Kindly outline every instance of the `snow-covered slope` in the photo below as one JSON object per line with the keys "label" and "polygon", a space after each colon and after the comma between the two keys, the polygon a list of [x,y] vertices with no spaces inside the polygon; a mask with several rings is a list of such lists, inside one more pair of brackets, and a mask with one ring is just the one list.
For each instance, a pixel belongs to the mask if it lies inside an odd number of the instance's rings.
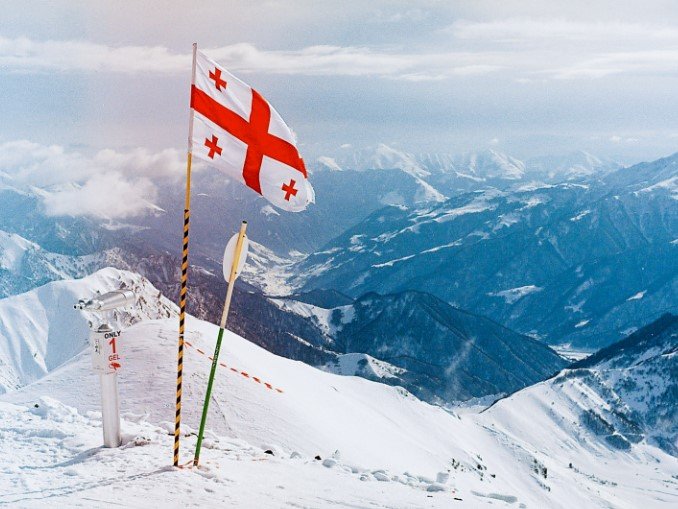
{"label": "snow-covered slope", "polygon": [[390,295],[366,294],[354,302],[337,306],[319,306],[298,301],[292,298],[272,300],[281,308],[315,323],[324,333],[321,344],[315,345],[342,355],[326,365],[328,369],[345,374],[352,374],[404,387],[420,398],[432,402],[464,400],[474,397],[507,394],[550,377],[566,365],[566,361],[545,345],[533,339],[511,331],[488,319],[454,307],[427,293],[410,291]]}
{"label": "snow-covered slope", "polygon": [[114,269],[104,269],[85,279],[74,281],[60,281],[51,283],[23,294],[0,300],[0,382],[0,394],[23,386],[38,380],[68,361],[86,348],[88,333],[87,320],[77,315],[72,306],[79,298],[90,297],[97,290],[105,291],[124,288],[131,289],[140,295],[137,308],[129,311],[115,312],[115,318],[119,324],[127,325],[144,319],[168,317],[174,314],[174,305],[161,296],[146,279],[136,274]]}
{"label": "snow-covered slope", "polygon": [[[355,377],[336,376],[272,354],[231,333],[226,333],[220,359],[226,365],[218,370],[202,464],[206,467],[197,471],[173,471],[166,468],[171,459],[176,351],[176,319],[139,322],[129,328],[121,340],[123,367],[119,376],[126,448],[105,451],[96,446],[100,443],[98,386],[86,352],[79,353],[36,382],[0,397],[1,452],[8,460],[1,465],[0,502],[16,507],[34,507],[48,499],[56,506],[104,506],[104,500],[140,508],[151,501],[171,506],[203,506],[222,503],[244,507],[344,507],[348,506],[392,508],[510,506],[568,508],[575,507],[652,508],[678,503],[676,459],[643,441],[619,451],[585,427],[572,434],[577,416],[571,403],[591,404],[574,391],[562,396],[558,385],[546,382],[513,395],[481,414],[458,414],[419,401],[404,391]],[[213,350],[217,327],[191,318],[188,322],[187,346],[184,374],[184,431],[196,428],[210,361],[203,353]],[[118,277],[108,270],[81,281],[49,284],[46,288],[56,296],[47,323],[74,322],[83,328],[87,318],[72,310],[70,299],[85,290],[114,288]],[[137,289],[146,302],[158,300],[158,292],[147,286]],[[195,437],[183,438],[182,459],[188,462]],[[38,341],[42,331],[12,336],[16,342]],[[54,334],[47,343],[67,345],[80,340]],[[20,306],[13,314],[31,313]],[[64,333],[78,335],[77,327]],[[263,454],[269,448],[276,456]]]}
{"label": "snow-covered slope", "polygon": [[627,338],[576,363],[566,376],[588,386],[590,392],[597,392],[606,403],[594,422],[605,438],[620,448],[628,448],[629,444],[645,438],[673,455],[678,455],[678,406],[676,398],[678,391],[678,316],[667,314],[634,333]]}
{"label": "snow-covered slope", "polygon": [[0,230],[0,298],[15,294],[21,293],[54,280],[73,277],[82,277],[94,265],[96,256],[92,255],[78,256],[72,256],[49,252],[37,244],[14,233],[10,233]]}
{"label": "snow-covered slope", "polygon": [[460,169],[465,170],[472,175],[487,180],[501,179],[506,180],[518,180],[522,179],[525,173],[525,164],[521,161],[508,155],[492,150],[488,150],[482,152],[472,153],[461,157],[457,164]]}

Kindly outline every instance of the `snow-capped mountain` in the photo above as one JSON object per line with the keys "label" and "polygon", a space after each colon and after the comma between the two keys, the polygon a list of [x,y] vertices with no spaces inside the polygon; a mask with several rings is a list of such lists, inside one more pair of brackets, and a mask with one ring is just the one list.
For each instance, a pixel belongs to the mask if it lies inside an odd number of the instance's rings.
{"label": "snow-capped mountain", "polygon": [[377,169],[397,169],[421,178],[448,194],[453,190],[464,189],[463,184],[466,180],[466,190],[471,190],[476,186],[489,184],[502,188],[514,181],[536,178],[551,183],[578,180],[592,177],[601,178],[622,166],[611,159],[602,159],[586,151],[577,151],[560,155],[550,155],[530,158],[524,161],[510,155],[491,149],[457,154],[435,153],[408,153],[381,143],[375,147],[347,153],[342,149],[336,157],[323,156],[318,158],[316,166],[319,170],[340,171],[350,170],[359,171],[367,171]]}
{"label": "snow-capped mountain", "polygon": [[[318,159],[316,175],[328,172],[342,172],[355,175],[351,177],[344,175],[343,179],[354,178],[365,178],[360,174],[369,173],[376,173],[383,176],[383,170],[397,170],[402,180],[408,175],[422,189],[411,203],[418,204],[443,201],[445,196],[453,196],[458,193],[489,186],[503,188],[524,177],[526,164],[516,158],[491,150],[463,154],[459,155],[430,153],[418,154],[404,152],[380,143],[374,148],[369,148],[334,157],[323,156]],[[409,206],[408,200],[401,199],[397,204]]]}
{"label": "snow-capped mountain", "polygon": [[494,189],[461,195],[435,206],[414,211],[388,207],[373,214],[297,265],[297,284],[305,289],[334,289],[355,297],[370,291],[393,292],[415,289],[429,292],[462,309],[472,309],[520,332],[540,336],[552,342],[571,342],[581,347],[598,348],[622,338],[632,328],[649,322],[676,306],[678,259],[675,252],[678,235],[678,211],[671,179],[675,176],[678,155],[653,163],[622,169],[610,175],[606,184],[578,183],[551,184],[525,183],[505,192]]}
{"label": "snow-capped mountain", "polygon": [[488,150],[481,152],[468,154],[461,157],[456,163],[457,171],[461,174],[468,174],[486,180],[493,180],[497,179],[506,180],[519,180],[523,178],[525,174],[525,164],[520,160],[493,150]]}
{"label": "snow-capped mountain", "polygon": [[563,155],[535,157],[527,160],[525,165],[531,177],[540,179],[550,183],[579,180],[590,177],[603,178],[608,174],[620,168],[620,164],[608,159],[602,159],[585,151],[577,151]]}
{"label": "snow-capped mountain", "polygon": [[354,302],[333,307],[325,307],[289,299],[272,299],[282,309],[314,321],[325,333],[324,342],[316,346],[337,354],[326,365],[326,369],[343,374],[357,375],[383,382],[404,387],[422,399],[429,401],[450,401],[510,393],[549,377],[568,363],[543,344],[509,330],[485,318],[452,307],[431,295],[419,292],[404,292],[390,295],[366,294]]}
{"label": "snow-capped mountain", "polygon": [[677,186],[676,181],[678,170],[678,158],[676,154],[655,161],[643,163],[626,168],[621,169],[605,176],[604,181],[606,184],[614,188],[624,188],[638,193],[669,192],[676,199],[678,199]]}
{"label": "snow-capped mountain", "polygon": [[676,400],[678,389],[678,316],[666,314],[654,322],[642,328],[623,340],[597,352],[587,358],[576,363],[562,377],[566,379],[575,379],[605,400],[606,405],[599,409],[599,415],[592,416],[591,423],[607,441],[623,449],[629,449],[630,444],[645,440],[658,446],[674,456],[678,456],[678,406]]}
{"label": "snow-capped mountain", "polygon": [[52,281],[83,277],[103,267],[110,266],[129,267],[134,266],[139,269],[143,268],[144,263],[130,263],[135,257],[119,248],[113,248],[83,255],[57,253],[49,251],[34,242],[30,241],[15,233],[10,233],[0,230],[0,298],[22,293]]}
{"label": "snow-capped mountain", "polygon": [[373,148],[368,148],[342,155],[335,158],[324,156],[317,160],[318,166],[333,171],[348,170],[365,171],[387,169],[398,169],[411,175],[425,179],[437,174],[448,174],[478,182],[483,182],[496,179],[501,180],[517,180],[523,178],[525,171],[525,164],[521,161],[508,155],[492,150],[473,152],[458,155],[429,153],[417,154],[401,151],[382,143]]}
{"label": "snow-capped mountain", "polygon": [[384,144],[380,144],[375,147],[355,151],[339,150],[338,155],[332,157],[326,156],[317,159],[315,176],[328,172],[345,172],[344,179],[359,178],[360,173],[373,173],[377,170],[396,169],[401,173],[416,179],[420,185],[426,185],[436,192],[428,191],[414,200],[401,200],[395,204],[408,206],[412,203],[419,206],[427,202],[441,201],[442,196],[452,197],[461,193],[491,187],[502,190],[534,180],[554,184],[587,179],[598,180],[619,168],[620,164],[608,159],[601,159],[585,151],[579,151],[561,155],[537,157],[523,161],[515,157],[491,149],[459,154],[433,153],[416,154],[402,151]]}
{"label": "snow-capped mountain", "polygon": [[154,289],[148,280],[136,274],[109,268],[76,282],[70,280],[53,282],[22,294],[0,300],[0,394],[11,391],[39,380],[86,349],[88,334],[87,319],[93,318],[85,312],[80,320],[72,307],[80,298],[89,298],[98,290],[103,292],[120,289],[132,289],[139,297],[136,306],[128,310],[116,311],[112,317],[119,326],[127,326],[145,319],[156,319],[176,316],[175,306]]}
{"label": "snow-capped mountain", "polygon": [[325,156],[318,159],[318,164],[334,171],[353,170],[397,169],[416,177],[428,177],[430,173],[417,159],[416,155],[401,151],[380,142],[374,149],[369,148],[353,152],[347,155],[343,155],[338,159],[332,158]]}
{"label": "snow-capped mountain", "polygon": [[[217,320],[225,286],[220,274],[220,260],[225,238],[233,232],[239,220],[251,212],[250,237],[267,245],[255,247],[246,276],[246,292],[234,302],[233,328],[274,352],[318,365],[331,361],[337,352],[322,349],[327,334],[314,324],[271,303],[257,288],[284,295],[305,284],[304,291],[327,288],[350,294],[353,299],[373,290],[384,292],[426,291],[453,305],[490,318],[521,333],[592,348],[615,340],[674,306],[676,217],[671,184],[676,157],[611,173],[603,184],[586,183],[546,184],[518,181],[504,191],[489,189],[454,197],[442,204],[413,207],[418,187],[413,176],[401,170],[351,171],[320,171],[313,178],[318,189],[325,189],[323,207],[307,213],[280,215],[253,198],[212,172],[198,173],[195,180],[191,257],[191,311],[201,317]],[[110,264],[142,273],[173,300],[178,294],[178,260],[181,205],[169,188],[161,194],[163,210],[132,225],[112,225],[91,220],[47,217],[40,209],[39,190],[19,190],[5,185],[2,196],[18,210],[2,208],[2,228],[14,232],[5,236],[8,263],[3,280],[5,295],[51,280],[79,276]],[[268,243],[284,251],[295,244],[316,252],[301,263],[278,256]],[[376,196],[385,196],[399,188],[398,206],[374,212]],[[346,230],[320,251],[312,247]],[[224,235],[215,234],[215,223],[221,226]],[[294,252],[292,258],[299,260],[304,256]]]}
{"label": "snow-capped mountain", "polygon": [[[112,498],[129,507],[143,507],[150,497],[170,504],[210,504],[222,496],[235,505],[277,506],[291,503],[311,507],[337,507],[364,504],[401,509],[417,507],[477,507],[485,504],[534,507],[666,507],[678,502],[674,484],[678,471],[675,459],[645,437],[621,447],[586,419],[591,411],[604,414],[606,401],[568,373],[505,397],[484,412],[452,408],[446,410],[422,402],[401,389],[353,377],[339,376],[273,355],[230,332],[226,334],[219,360],[225,364],[217,374],[200,469],[170,470],[174,406],[174,386],[176,359],[176,318],[136,322],[119,339],[123,366],[119,374],[124,446],[117,449],[101,449],[100,399],[88,354],[75,349],[58,364],[50,365],[45,376],[0,397],[0,452],[5,457],[0,478],[0,502],[15,507],[33,507],[47,495],[55,506],[91,505]],[[54,296],[36,316],[41,327],[51,330],[45,349],[49,351],[78,343],[79,330],[85,330],[88,317],[72,309],[70,298],[98,289],[103,291],[120,286],[117,277],[140,281],[139,277],[110,270],[83,280],[52,283],[37,290]],[[212,352],[218,328],[189,317],[184,369],[182,461],[190,460],[210,361],[200,351]],[[24,349],[41,341],[43,331],[10,329],[11,341]],[[156,311],[172,313],[156,290],[144,284],[136,288],[141,301],[160,304]],[[7,358],[16,373],[26,358],[12,356]],[[116,482],[124,469],[124,491]],[[608,369],[597,363],[594,371]]]}

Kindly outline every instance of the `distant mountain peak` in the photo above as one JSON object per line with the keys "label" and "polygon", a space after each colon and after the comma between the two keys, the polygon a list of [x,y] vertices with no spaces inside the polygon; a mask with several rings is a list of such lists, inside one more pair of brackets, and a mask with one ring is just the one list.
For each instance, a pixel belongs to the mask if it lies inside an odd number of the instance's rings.
{"label": "distant mountain peak", "polygon": [[416,177],[428,177],[430,174],[417,160],[415,155],[397,149],[384,143],[380,143],[375,146],[356,151],[347,155],[338,156],[337,158],[325,156],[318,158],[318,162],[323,166],[331,170],[344,169],[357,170],[362,171],[366,170],[399,169]]}
{"label": "distant mountain peak", "polygon": [[481,183],[488,179],[517,180],[522,178],[526,170],[525,163],[514,157],[491,149],[457,155],[442,153],[412,153],[400,150],[384,143],[380,143],[374,146],[348,153],[343,149],[336,157],[324,156],[317,158],[317,163],[320,168],[331,170],[347,169],[360,171],[380,169],[399,169],[415,177],[427,180],[434,175],[447,174],[455,175],[460,178],[475,180]]}
{"label": "distant mountain peak", "polygon": [[602,159],[584,150],[579,150],[559,155],[542,156],[529,159],[526,163],[529,172],[544,175],[550,179],[571,180],[593,176],[599,174],[602,176],[619,168],[620,164],[614,161],[607,159]]}
{"label": "distant mountain peak", "polygon": [[490,149],[478,152],[474,152],[462,157],[458,164],[463,166],[477,176],[489,179],[520,180],[525,175],[525,164],[521,161],[509,155]]}

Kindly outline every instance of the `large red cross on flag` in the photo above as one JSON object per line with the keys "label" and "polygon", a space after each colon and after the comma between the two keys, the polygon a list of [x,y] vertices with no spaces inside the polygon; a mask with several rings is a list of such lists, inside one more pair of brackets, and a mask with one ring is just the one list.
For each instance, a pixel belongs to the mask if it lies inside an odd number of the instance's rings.
{"label": "large red cross on flag", "polygon": [[194,117],[192,147],[193,156],[203,160],[262,195],[274,205],[282,209],[295,212],[303,210],[314,201],[314,191],[308,180],[304,163],[296,147],[295,137],[277,112],[259,93],[198,51],[196,59],[195,81],[191,91],[191,106]]}

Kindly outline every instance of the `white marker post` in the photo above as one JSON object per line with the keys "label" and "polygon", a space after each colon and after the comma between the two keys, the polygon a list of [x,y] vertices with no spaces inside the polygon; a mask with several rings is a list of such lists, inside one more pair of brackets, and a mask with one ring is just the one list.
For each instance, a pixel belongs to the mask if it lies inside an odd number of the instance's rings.
{"label": "white marker post", "polygon": [[228,287],[221,319],[220,326],[214,353],[212,357],[212,363],[202,414],[193,463],[196,468],[199,464],[199,459],[204,433],[213,384],[214,379],[223,336],[227,321],[232,296],[236,278],[239,276],[245,264],[248,253],[249,245],[249,241],[246,235],[247,222],[243,220],[239,233],[234,235],[229,241],[225,249],[223,261],[223,272],[225,280],[228,282]]}
{"label": "white marker post", "polygon": [[114,309],[126,307],[134,303],[135,297],[131,290],[119,290],[96,296],[88,301],[80,300],[74,307],[78,309],[100,314],[99,318],[102,323],[98,325],[90,323],[91,327],[89,340],[91,348],[93,370],[99,374],[101,388],[102,418],[104,446],[113,448],[121,446],[119,394],[118,395],[117,372],[121,367],[120,341],[121,331],[115,330],[107,323]]}

